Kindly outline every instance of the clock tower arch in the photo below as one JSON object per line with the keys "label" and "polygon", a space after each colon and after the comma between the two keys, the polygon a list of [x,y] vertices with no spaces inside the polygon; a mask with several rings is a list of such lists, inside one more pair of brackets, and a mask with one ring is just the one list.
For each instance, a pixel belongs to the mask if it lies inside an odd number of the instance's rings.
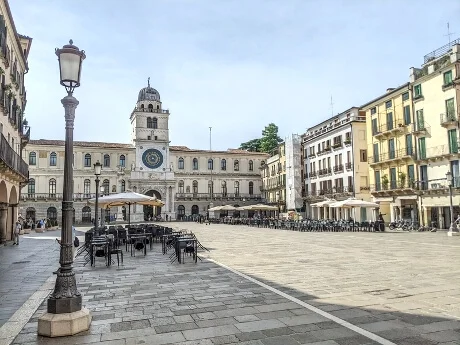
{"label": "clock tower arch", "polygon": [[[169,144],[169,109],[163,109],[159,92],[150,86],[150,78],[148,78],[148,85],[139,91],[138,99],[135,107],[130,116],[132,142],[136,150],[136,161],[132,170],[130,182],[130,188],[136,187],[137,191],[156,190],[161,196],[161,198],[165,205],[161,210],[161,215],[164,220],[167,214],[169,219],[175,219],[174,195],[175,189],[174,173],[170,159]],[[144,221],[143,213],[139,207],[139,215],[135,215],[136,221]]]}

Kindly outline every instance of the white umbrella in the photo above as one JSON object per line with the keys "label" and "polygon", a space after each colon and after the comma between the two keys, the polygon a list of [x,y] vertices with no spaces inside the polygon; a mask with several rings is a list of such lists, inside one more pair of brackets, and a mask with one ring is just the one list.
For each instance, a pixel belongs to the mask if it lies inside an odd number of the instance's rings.
{"label": "white umbrella", "polygon": [[255,204],[257,205],[253,205],[245,206],[244,209],[248,210],[252,210],[269,211],[273,211],[278,210],[278,208],[277,206],[273,206],[261,204]]}
{"label": "white umbrella", "polygon": [[209,208],[208,211],[210,212],[219,211],[221,210],[223,206],[214,206],[216,207]]}
{"label": "white umbrella", "polygon": [[234,206],[230,205],[224,205],[226,206],[222,206],[220,209],[220,210],[225,211],[232,211],[237,209]]}
{"label": "white umbrella", "polygon": [[312,207],[320,207],[329,206],[337,202],[335,199],[327,199],[329,200],[325,200],[314,204],[309,205]]}
{"label": "white umbrella", "polygon": [[378,203],[370,202],[353,198],[350,198],[345,200],[337,202],[329,206],[332,207],[352,208],[356,207],[371,208],[379,207]]}

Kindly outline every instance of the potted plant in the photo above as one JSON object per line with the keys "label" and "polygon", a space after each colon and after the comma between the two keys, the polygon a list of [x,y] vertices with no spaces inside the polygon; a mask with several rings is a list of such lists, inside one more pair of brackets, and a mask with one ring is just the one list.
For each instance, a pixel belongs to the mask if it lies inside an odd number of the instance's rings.
{"label": "potted plant", "polygon": [[405,187],[406,175],[405,173],[400,171],[399,173],[398,171],[398,176],[399,180],[400,188],[404,188]]}
{"label": "potted plant", "polygon": [[382,176],[381,180],[383,189],[386,190],[388,189],[389,179],[388,181],[388,177],[386,174]]}

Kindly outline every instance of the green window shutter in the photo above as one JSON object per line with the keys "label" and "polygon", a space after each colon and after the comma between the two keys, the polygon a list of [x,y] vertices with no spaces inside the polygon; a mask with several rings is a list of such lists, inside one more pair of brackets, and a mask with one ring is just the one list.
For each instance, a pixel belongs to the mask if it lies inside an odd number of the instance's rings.
{"label": "green window shutter", "polygon": [[390,139],[388,142],[389,157],[390,159],[394,159],[395,157],[395,152],[394,139]]}
{"label": "green window shutter", "polygon": [[378,133],[377,123],[377,119],[372,119],[372,134],[374,135]]}
{"label": "green window shutter", "polygon": [[446,114],[449,119],[456,120],[455,117],[455,111],[454,98],[453,98],[446,100]]}
{"label": "green window shutter", "polygon": [[410,106],[408,105],[404,107],[404,123],[405,125],[409,125],[411,122],[410,110]]}
{"label": "green window shutter", "polygon": [[378,143],[374,143],[376,144],[373,144],[373,149],[374,161],[375,163],[379,162],[379,156]]}
{"label": "green window shutter", "polygon": [[449,71],[444,73],[444,85],[450,85],[452,82],[452,71]]}
{"label": "green window shutter", "polygon": [[419,154],[421,159],[425,159],[426,157],[426,153],[425,138],[419,138]]}
{"label": "green window shutter", "polygon": [[393,116],[392,112],[388,112],[386,116],[387,122],[387,130],[392,130],[394,128],[393,123]]}
{"label": "green window shutter", "polygon": [[417,110],[416,114],[417,116],[417,129],[420,130],[425,128],[424,122],[424,118],[423,109],[419,109],[421,110]]}
{"label": "green window shutter", "polygon": [[453,129],[448,131],[449,143],[449,152],[452,153],[458,153],[458,145],[456,129]]}
{"label": "green window shutter", "polygon": [[376,191],[382,190],[381,189],[381,184],[380,175],[380,171],[375,171],[375,187]]}
{"label": "green window shutter", "polygon": [[412,142],[412,135],[408,134],[410,135],[406,135],[406,154],[408,155],[412,155],[414,150],[413,151]]}

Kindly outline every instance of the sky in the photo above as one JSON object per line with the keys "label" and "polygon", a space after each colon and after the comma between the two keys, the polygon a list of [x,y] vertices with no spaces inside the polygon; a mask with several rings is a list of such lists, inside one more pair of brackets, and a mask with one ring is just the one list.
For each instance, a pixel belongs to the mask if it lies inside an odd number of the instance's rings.
{"label": "sky", "polygon": [[88,55],[82,66],[81,86],[73,93],[80,103],[76,111],[74,140],[130,143],[131,130],[129,117],[135,106],[140,88],[147,86],[148,76],[152,87],[160,92],[163,108],[171,110],[169,124],[171,145],[181,145],[196,149],[209,149],[209,127],[212,126],[212,149],[221,150],[239,147],[240,143],[260,137],[264,127],[273,121],[279,128],[279,135],[283,138],[292,133],[302,134],[309,127],[353,106],[359,106],[383,94],[387,88],[398,86],[409,81],[409,67],[420,67],[426,54],[448,43],[447,25],[450,21],[451,40],[460,38],[460,0],[437,0],[435,7],[431,0],[130,0],[9,0],[18,33],[33,37],[29,60],[29,71],[25,79],[28,100],[25,116],[29,122],[32,139],[64,139],[64,112],[60,100],[66,94],[59,82],[58,62],[54,50],[71,40]]}

